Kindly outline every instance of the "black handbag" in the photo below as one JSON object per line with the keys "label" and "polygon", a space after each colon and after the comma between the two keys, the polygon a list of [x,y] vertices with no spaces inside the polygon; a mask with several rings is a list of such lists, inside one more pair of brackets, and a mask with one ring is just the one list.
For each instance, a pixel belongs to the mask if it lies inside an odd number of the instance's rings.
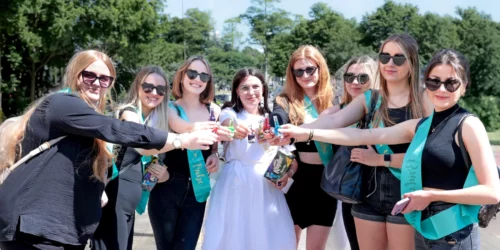
{"label": "black handbag", "polygon": [[[491,220],[491,219],[496,218],[496,214],[500,211],[500,203],[495,204],[489,204],[481,206],[478,216],[479,222],[479,227],[486,228]],[[472,164],[471,163],[470,157],[465,147],[462,136],[462,129],[463,123],[466,117],[471,116],[475,116],[471,114],[467,114],[462,117],[459,123],[458,128],[458,141],[462,156],[467,167],[469,169]],[[497,169],[500,179],[500,169],[497,165]]]}
{"label": "black handbag", "polygon": [[[360,163],[350,161],[351,155],[351,150],[354,148],[366,148],[366,146],[338,146],[333,158],[324,169],[320,186],[329,195],[344,203],[357,204],[361,203],[365,197],[363,185],[364,181],[364,173],[363,169],[367,167]],[[372,90],[372,96],[370,104],[370,110],[363,120],[358,123],[358,128],[368,128],[368,124],[372,120],[375,106],[378,98],[378,91]]]}

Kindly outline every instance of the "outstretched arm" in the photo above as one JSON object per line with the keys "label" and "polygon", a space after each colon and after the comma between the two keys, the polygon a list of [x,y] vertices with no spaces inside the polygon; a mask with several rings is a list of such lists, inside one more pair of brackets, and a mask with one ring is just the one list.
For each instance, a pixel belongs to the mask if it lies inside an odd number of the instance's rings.
{"label": "outstretched arm", "polygon": [[416,125],[420,119],[414,119],[386,128],[363,129],[351,128],[345,128],[329,130],[319,129],[307,129],[287,124],[281,127],[281,132],[287,136],[294,137],[298,141],[307,141],[308,139],[339,145],[354,146],[363,145],[387,144],[391,145],[411,142],[414,135]]}
{"label": "outstretched arm", "polygon": [[320,129],[328,129],[341,128],[349,126],[361,120],[367,112],[364,95],[360,95],[344,108],[334,113],[319,116],[318,119],[311,123],[306,124],[302,124],[301,127],[305,128]]}

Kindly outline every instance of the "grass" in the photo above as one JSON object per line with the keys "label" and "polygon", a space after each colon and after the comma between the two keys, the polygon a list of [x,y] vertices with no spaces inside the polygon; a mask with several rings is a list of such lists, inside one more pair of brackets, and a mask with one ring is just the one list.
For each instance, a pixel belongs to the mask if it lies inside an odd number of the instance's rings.
{"label": "grass", "polygon": [[500,130],[496,130],[498,131],[490,132],[489,131],[488,136],[491,144],[494,145],[500,145]]}

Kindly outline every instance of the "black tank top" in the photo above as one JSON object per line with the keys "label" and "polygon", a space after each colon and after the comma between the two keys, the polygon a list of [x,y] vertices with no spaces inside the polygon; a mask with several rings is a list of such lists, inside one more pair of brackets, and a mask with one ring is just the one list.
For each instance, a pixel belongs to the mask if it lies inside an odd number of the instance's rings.
{"label": "black tank top", "polygon": [[[411,119],[411,110],[409,106],[408,105],[400,108],[389,108],[388,112],[389,114],[390,119],[396,124],[398,124],[408,120]],[[395,154],[402,153],[406,153],[407,150],[409,146],[409,143],[405,143],[401,144],[389,145],[389,147]],[[387,124],[384,125],[388,126]]]}
{"label": "black tank top", "polygon": [[[468,112],[457,104],[451,108],[441,112],[435,112],[434,116],[425,146],[422,153],[422,183],[424,187],[447,190],[462,189],[468,173],[468,169],[465,165],[463,157],[455,139],[455,135],[457,131],[460,120]],[[426,119],[424,117],[417,127]],[[431,132],[433,128],[436,128],[435,132]]]}
{"label": "black tank top", "polygon": [[[163,163],[168,167],[168,171],[170,174],[174,173],[189,177],[190,175],[189,163],[186,150],[176,149],[177,150],[172,150],[165,153]],[[212,150],[211,148],[207,150],[202,150],[203,157],[205,162],[210,155]],[[206,106],[210,114],[210,104],[207,104]]]}

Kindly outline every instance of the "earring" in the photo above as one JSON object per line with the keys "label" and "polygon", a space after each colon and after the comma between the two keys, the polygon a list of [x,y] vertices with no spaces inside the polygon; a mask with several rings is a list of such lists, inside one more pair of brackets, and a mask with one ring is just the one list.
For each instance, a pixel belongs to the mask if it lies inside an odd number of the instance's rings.
{"label": "earring", "polygon": [[264,108],[264,99],[262,96],[260,103],[260,107],[263,108]]}

